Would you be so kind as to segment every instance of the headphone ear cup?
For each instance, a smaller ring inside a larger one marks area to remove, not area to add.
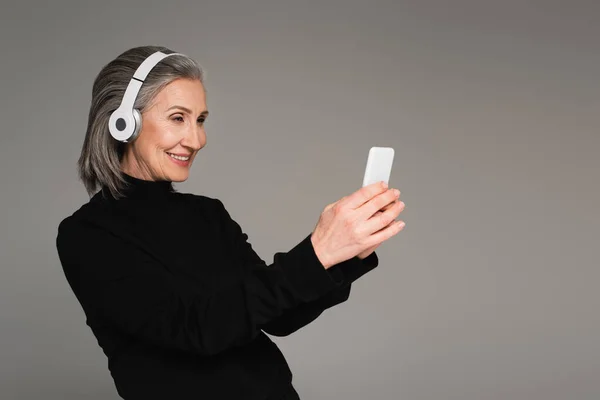
[[[135,140],[138,137],[141,130],[142,124],[142,119],[141,114],[138,109],[133,109],[132,112],[135,121],[135,125],[134,130],[131,136],[128,141],[130,142]]]

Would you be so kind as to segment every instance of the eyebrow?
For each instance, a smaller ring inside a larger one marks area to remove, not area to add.
[[[166,110],[167,111],[177,108],[182,110],[188,113],[188,114],[192,114],[192,111],[189,109],[183,106],[178,105],[174,105]],[[208,110],[205,110],[201,112],[200,116],[206,116],[209,114]]]

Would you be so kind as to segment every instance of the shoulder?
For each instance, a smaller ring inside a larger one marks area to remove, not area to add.
[[[89,202],[82,205],[77,209],[69,215],[65,217],[59,222],[58,229],[58,236],[63,235],[71,233],[85,225],[84,223],[86,216],[92,214],[98,210],[97,205],[93,203],[91,198]]]
[[[103,220],[108,221],[112,219],[113,212],[111,212],[110,201],[102,197],[101,192],[97,192],[85,203],[61,220],[58,225],[56,235],[56,246],[60,249],[69,246],[75,245],[79,246],[83,242],[90,232],[94,233],[95,229],[94,221]]]
[[[82,241],[84,240],[88,231],[93,228],[93,225],[89,224],[89,218],[86,217],[94,213],[94,207],[88,203],[86,203],[70,215],[66,216],[59,222],[56,233],[56,246],[60,253],[64,248],[74,246],[80,246]]]
[[[216,197],[209,196],[190,193],[177,193],[178,196],[185,201],[195,206],[203,208],[204,210],[216,212],[221,212],[226,209],[222,200]]]
[[[78,211],[60,221],[57,230],[55,238],[55,246],[59,257],[64,266],[65,260],[69,259],[74,252],[82,251],[86,244],[86,240],[88,240],[87,230],[89,229],[84,220],[79,217]]]
[[[123,217],[128,214],[127,209],[133,205],[118,207],[114,206],[113,201],[104,201],[97,193],[86,203],[82,205],[70,215],[67,216],[60,221],[57,231],[57,241],[67,242],[75,240],[95,231],[99,228],[104,227],[108,227],[116,229],[124,225],[127,221],[122,221]],[[183,209],[192,212],[196,210],[220,219],[229,215],[228,214],[223,203],[219,198],[189,193],[181,193],[176,193],[177,201],[180,205],[183,204]],[[119,209],[124,207],[125,211]]]
[[[194,207],[203,217],[207,221],[211,221],[215,227],[220,227],[217,229],[222,229],[223,226],[230,227],[234,221],[223,200],[217,197],[185,193],[178,193],[189,202],[194,203]]]

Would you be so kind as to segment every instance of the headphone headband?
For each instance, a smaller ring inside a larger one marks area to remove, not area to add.
[[[148,74],[160,61],[169,56],[178,55],[184,55],[180,53],[171,53],[167,54],[160,51],[157,51],[145,59],[136,70],[125,91],[121,104],[111,115],[109,119],[109,130],[112,136],[117,140],[124,142],[131,141],[137,137],[141,128],[141,116],[138,110],[134,109],[134,104],[140,89]]]

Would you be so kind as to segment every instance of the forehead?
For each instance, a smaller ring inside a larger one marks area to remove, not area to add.
[[[176,103],[188,107],[204,107],[206,99],[205,91],[203,85],[199,80],[181,79],[176,79],[165,86],[157,93],[154,100],[157,105],[160,104],[164,106],[168,106]]]

